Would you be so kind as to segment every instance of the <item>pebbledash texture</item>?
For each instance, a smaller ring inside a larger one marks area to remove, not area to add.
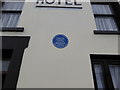
[[[120,3],[116,0],[86,0],[88,1],[80,0],[36,0],[28,1],[30,0],[9,1],[11,2],[2,0],[1,5],[1,10],[2,12],[0,20],[1,27],[0,34],[0,53],[1,51],[0,60],[0,75],[2,75],[2,89],[23,89],[27,88],[40,89],[44,88],[49,89],[81,89],[110,90],[120,90],[120,51],[119,46],[120,41],[119,37],[120,33]]]

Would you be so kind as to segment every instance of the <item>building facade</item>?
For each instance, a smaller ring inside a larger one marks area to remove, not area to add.
[[[2,44],[0,50],[2,52],[1,59],[2,67],[1,71],[2,77],[2,84],[3,88],[96,88],[94,89],[102,88],[108,90],[120,89],[120,54],[119,47],[120,43],[119,39],[120,29],[120,5],[118,0],[61,0],[35,0],[31,1],[27,0],[23,1],[3,1],[1,3],[1,8],[2,14],[0,20],[1,26],[0,39]]]

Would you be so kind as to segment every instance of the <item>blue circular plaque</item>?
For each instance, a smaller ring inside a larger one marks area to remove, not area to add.
[[[65,35],[59,34],[54,37],[52,43],[53,41],[53,45],[57,48],[61,48],[59,49],[64,48],[68,45],[68,39]]]

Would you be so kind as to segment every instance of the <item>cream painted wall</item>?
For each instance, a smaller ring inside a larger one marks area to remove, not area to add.
[[[25,50],[22,63],[20,74],[17,87],[20,88],[92,88],[94,87],[93,82],[91,66],[90,58],[90,54],[118,54],[118,35],[94,35],[93,30],[97,29],[96,28],[90,4],[89,2],[82,2],[83,8],[82,10],[76,9],[71,9],[43,8],[39,8],[35,7],[35,2],[28,3],[26,0],[20,20],[19,25],[25,27],[25,31],[20,33],[20,32],[11,33],[5,32],[4,31],[3,36],[5,35],[14,36],[18,35],[22,36],[29,35],[31,36],[29,47]],[[66,48],[62,49],[58,49],[53,46],[52,42],[52,38],[58,34],[63,34],[67,36],[69,40],[69,44]]]

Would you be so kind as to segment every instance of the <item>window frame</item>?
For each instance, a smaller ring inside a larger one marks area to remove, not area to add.
[[[15,26],[17,27],[2,27],[0,31],[5,32],[23,32],[24,31],[24,27],[19,27]],[[1,12],[4,13],[19,13],[21,16],[22,10],[6,10],[2,9],[3,5],[5,2],[2,2]],[[13,0],[13,2],[14,2],[14,1]],[[19,17],[20,19],[20,16]],[[19,22],[19,19],[18,20]]]
[[[107,89],[112,90],[116,90],[114,87],[112,80],[112,77],[110,71],[109,65],[120,65],[120,55],[104,55],[100,54],[102,55],[98,54],[90,54],[91,61],[92,71],[93,77],[95,88],[95,90],[99,90],[98,85],[97,87],[97,82],[95,72],[94,65],[100,64],[102,68],[103,76],[105,87],[106,88],[102,90],[109,90]]]
[[[112,35],[116,34],[120,34],[120,24],[119,26],[120,20],[120,4],[117,2],[91,2],[91,6],[92,4],[96,4],[100,5],[98,4],[106,5],[110,5],[110,9],[111,7],[112,11],[114,14],[94,14],[93,12],[94,17],[100,16],[103,17],[113,17],[115,21],[118,28],[118,31],[111,31],[107,30],[109,31],[98,30],[94,30],[94,34],[106,34],[104,35],[109,34],[107,35],[111,34],[109,35],[114,34]]]
[[[6,74],[5,81],[4,79],[4,84],[2,83],[3,84],[2,87],[3,85],[2,89],[11,89],[16,90],[17,83],[19,75],[21,65],[24,52],[24,50],[28,47],[30,38],[30,36],[0,36],[0,40],[2,43],[2,47],[0,47],[1,50],[6,49],[13,50],[11,57],[9,60],[10,62],[7,73],[7,75],[6,72],[3,72],[4,76]],[[1,76],[1,72],[0,74]],[[2,56],[3,58],[3,55]]]
[[[4,84],[5,78],[10,64],[13,51],[12,49],[0,49],[0,56],[2,63],[2,69],[3,67],[3,63],[7,61],[8,63],[9,61],[9,64],[7,68],[7,71],[4,71],[3,68],[1,72],[0,70],[0,74],[2,75],[2,85],[5,85]],[[2,87],[3,87],[4,86],[2,86]]]

